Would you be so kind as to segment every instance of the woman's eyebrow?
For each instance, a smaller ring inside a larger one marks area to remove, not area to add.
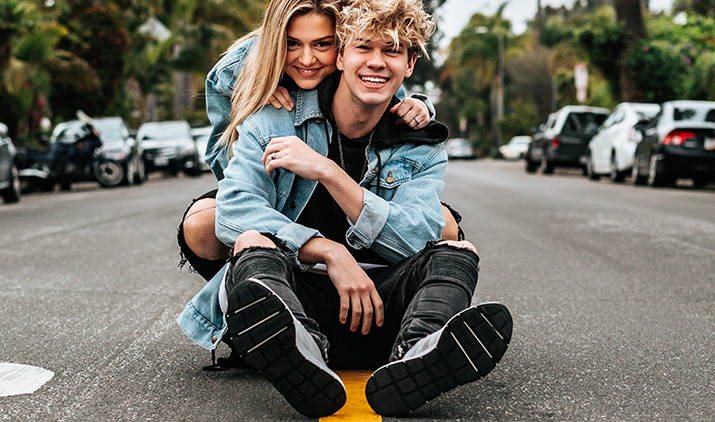
[[[328,35],[314,40],[314,42],[325,41],[334,39],[336,37],[333,35]]]

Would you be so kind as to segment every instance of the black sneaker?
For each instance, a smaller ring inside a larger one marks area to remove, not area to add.
[[[443,328],[421,339],[399,359],[377,369],[369,379],[366,388],[366,397],[371,407],[379,414],[388,416],[404,414],[421,406],[428,401],[456,387],[476,380],[488,374],[500,360],[506,351],[512,332],[512,319],[508,310],[504,305],[496,303],[485,303],[462,311],[451,318]]]
[[[333,414],[343,406],[346,400],[345,386],[337,375],[327,367],[320,350],[313,337],[293,315],[283,301],[270,288],[260,281],[252,278],[239,283],[228,295],[228,309],[226,316],[228,327],[226,337],[233,345],[233,350],[265,376],[297,411],[309,417],[317,418]]]

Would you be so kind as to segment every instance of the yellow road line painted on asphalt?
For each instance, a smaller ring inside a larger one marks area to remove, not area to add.
[[[382,418],[371,409],[365,396],[365,386],[372,372],[370,371],[338,371],[337,373],[343,381],[345,385],[347,393],[347,399],[345,405],[337,412],[333,415],[319,419],[320,422],[346,422],[350,421],[363,422],[381,422]]]

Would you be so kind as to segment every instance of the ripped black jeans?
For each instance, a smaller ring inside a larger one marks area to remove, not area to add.
[[[344,325],[339,322],[339,296],[327,274],[298,271],[291,267],[288,260],[280,250],[265,248],[250,248],[233,257],[231,275],[234,285],[249,277],[267,280],[268,285],[283,299],[296,317],[314,336],[328,355],[330,366],[337,369],[374,369],[396,358],[420,339],[444,326],[452,316],[469,306],[477,284],[479,257],[470,250],[429,242],[424,249],[415,255],[389,267],[368,270],[367,274],[373,281],[384,305],[385,321],[382,327],[373,326],[367,335],[349,331],[350,320]]]

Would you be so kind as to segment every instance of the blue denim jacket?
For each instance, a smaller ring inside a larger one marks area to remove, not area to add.
[[[231,246],[241,233],[249,229],[274,233],[284,242],[292,258],[297,259],[298,250],[311,238],[320,235],[317,230],[303,226],[295,222],[311,196],[317,182],[304,179],[284,169],[278,169],[269,177],[262,165],[261,158],[268,143],[275,137],[296,135],[322,155],[327,155],[329,141],[332,137],[332,128],[325,120],[319,108],[317,91],[299,91],[294,93],[295,108],[291,113],[268,106],[250,116],[238,128],[240,140],[233,144],[233,156],[224,172],[224,177],[219,183],[216,216],[216,235],[224,243]],[[444,186],[443,177],[447,162],[446,153],[442,143],[434,145],[404,144],[382,149],[367,148],[368,167],[361,184],[364,195],[363,209],[355,223],[349,222],[346,239],[353,248],[371,248],[390,262],[396,262],[413,255],[423,248],[427,241],[439,239],[444,225],[440,197]],[[218,293],[226,266],[187,304],[177,321],[181,328],[193,341],[207,349],[215,348],[225,332],[226,324],[218,302]]]
[[[257,42],[257,38],[253,36],[229,51],[217,62],[207,75],[205,87],[207,114],[212,125],[212,129],[206,149],[205,159],[218,181],[224,178],[224,170],[228,164],[229,158],[225,148],[223,148],[218,144],[218,140],[228,124],[231,107],[231,98],[237,77],[240,73],[245,63],[245,59]],[[435,110],[429,98],[422,94],[411,94],[413,98],[422,100],[427,106],[431,116],[435,117]],[[403,99],[406,95],[405,89],[401,87],[397,94],[398,98]]]

